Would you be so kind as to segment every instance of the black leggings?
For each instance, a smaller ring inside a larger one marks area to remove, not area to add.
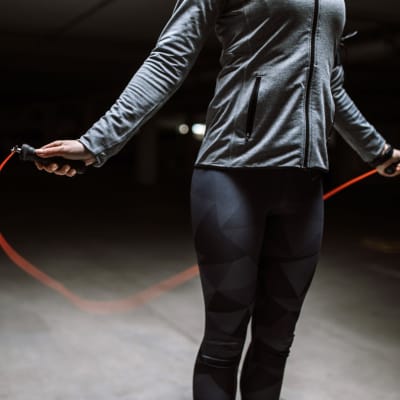
[[[221,170],[196,168],[193,174],[191,191],[192,225],[204,297],[206,317],[205,333],[197,358],[194,371],[193,390],[194,400],[234,400],[236,395],[238,368],[245,340],[248,323],[252,317],[251,343],[246,355],[240,379],[241,400],[279,400],[285,365],[294,336],[295,327],[306,294],[314,274],[320,248],[323,225],[323,207],[321,177],[319,173],[294,169],[268,170],[255,169],[247,170]]]

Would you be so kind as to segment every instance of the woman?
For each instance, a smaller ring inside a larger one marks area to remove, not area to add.
[[[343,70],[336,56],[345,22],[344,0],[178,0],[172,15],[153,50],[111,109],[78,140],[52,142],[36,152],[43,158],[57,156],[84,160],[88,165],[101,166],[108,158],[117,153],[138,130],[170,97],[185,79],[210,31],[215,29],[222,46],[221,69],[217,79],[215,94],[208,108],[206,134],[196,161],[192,181],[191,198],[193,230],[200,271],[206,311],[205,333],[195,364],[193,386],[194,400],[235,400],[238,367],[242,352],[248,323],[252,316],[252,341],[246,355],[240,381],[242,400],[279,400],[286,360],[294,337],[295,326],[308,288],[313,276],[320,248],[323,220],[321,173],[328,169],[326,139],[333,126],[365,160],[378,167],[383,176],[385,166],[400,160],[400,151],[391,149],[373,126],[366,121],[343,88]],[[38,168],[61,175],[73,176],[76,172],[67,165],[61,168],[54,164],[47,167],[38,164]],[[400,174],[400,166],[392,176]]]

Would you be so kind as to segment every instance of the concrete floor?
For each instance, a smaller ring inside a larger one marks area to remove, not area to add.
[[[133,311],[103,316],[85,313],[77,309],[60,296],[37,282],[15,267],[4,255],[0,253],[0,400],[156,400],[190,400],[192,367],[203,330],[203,307],[198,277]],[[326,235],[320,264],[297,327],[296,338],[288,364],[283,393],[285,400],[400,400],[400,321],[399,294],[400,272],[398,257],[400,253],[400,239],[395,221],[387,210],[371,213],[366,208],[358,215],[336,203],[334,208],[327,205]],[[24,199],[31,205],[21,211],[11,199],[3,213],[1,230],[22,255],[75,292],[88,299],[107,300],[124,297],[139,291],[196,263],[190,233],[186,195],[123,193],[113,193],[107,200],[89,196],[78,204],[70,197],[27,192],[13,195]]]

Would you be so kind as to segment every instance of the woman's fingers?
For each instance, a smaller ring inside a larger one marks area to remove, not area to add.
[[[62,145],[63,141],[61,140],[56,140],[41,147],[41,149],[48,149]]]
[[[87,167],[97,162],[95,156],[90,152],[77,140],[57,140],[46,145],[36,150],[36,155],[44,159],[47,159],[55,157],[61,157],[70,160],[81,160]],[[39,170],[44,170],[50,173],[54,173],[57,175],[62,175],[71,177],[76,175],[77,171],[67,164],[59,168],[55,163],[48,166],[45,166],[38,161],[36,165]]]
[[[43,170],[44,166],[40,163],[36,161],[34,162],[37,169],[39,170]]]
[[[377,170],[380,175],[387,177],[393,177],[400,176],[400,151],[396,149],[395,149],[393,153],[393,155],[391,159],[381,165],[377,167]],[[396,163],[397,163],[397,165],[394,173],[392,174],[387,174],[385,171],[386,168]]]
[[[59,165],[54,163],[48,166],[44,166],[43,168],[46,172],[50,173],[54,173],[55,175],[72,177],[76,175],[77,171],[70,166],[71,165],[66,164],[61,167],[57,166]]]
[[[77,173],[77,171],[69,165],[67,164],[59,168],[57,163],[53,163],[47,166],[35,161],[35,164],[38,170],[43,170],[49,173],[53,173],[57,175],[63,176],[74,177]]]
[[[69,171],[72,169],[70,165],[66,164],[67,165],[64,165],[60,168],[56,169],[54,172],[54,174],[59,175],[68,175]]]
[[[67,160],[80,160],[85,163],[86,166],[93,164],[96,160],[93,154],[88,151],[78,140],[58,140],[45,145],[36,151],[36,153],[40,158],[47,159],[55,157],[61,157]],[[54,173],[55,175],[71,177],[75,176],[77,173],[76,169],[72,168],[67,161],[65,165],[60,166],[56,163],[52,163],[48,165],[45,165],[39,161],[35,161],[36,166],[39,170],[43,170],[49,173]]]
[[[49,173],[55,173],[58,169],[58,165],[59,164],[53,163],[46,166],[46,165],[43,166],[43,170],[44,170]]]
[[[79,160],[84,160],[87,156],[87,151],[81,143],[77,140],[59,140],[48,144],[36,150],[36,154],[40,157],[44,158],[48,158],[60,156],[68,159]]]
[[[52,144],[52,147],[47,145],[41,148],[36,150],[36,153],[39,157],[44,158],[49,158],[59,156],[63,157],[68,156],[68,152],[66,152],[65,146],[61,143],[57,143],[59,144]]]
[[[71,168],[66,175],[69,177],[74,177],[77,173],[77,171],[75,169]]]

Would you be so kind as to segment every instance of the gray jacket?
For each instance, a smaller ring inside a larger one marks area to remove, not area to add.
[[[385,141],[372,125],[368,123],[343,88],[343,67],[334,63],[345,22],[345,0],[179,0],[155,47],[110,110],[79,139],[87,149],[97,157],[96,166],[101,166],[108,158],[117,153],[148,119],[154,115],[181,85],[195,61],[209,33],[214,30],[222,46],[221,69],[216,82],[215,94],[208,108],[206,123],[207,130],[195,164],[199,166],[232,167],[287,167],[328,169],[327,138],[333,126],[366,162],[371,161],[383,151]]]

